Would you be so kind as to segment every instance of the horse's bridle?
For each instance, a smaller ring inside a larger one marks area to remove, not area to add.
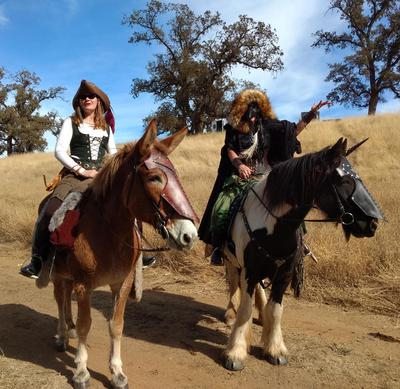
[[[169,233],[166,226],[172,215],[175,212],[181,216],[190,220],[194,223],[199,221],[199,219],[192,207],[184,191],[176,174],[174,167],[168,158],[156,149],[153,150],[147,159],[138,164],[134,164],[134,170],[136,175],[140,167],[145,166],[147,169],[158,168],[164,173],[167,179],[167,183],[162,192],[158,203],[150,198],[151,203],[154,211],[155,221],[154,225],[157,232],[161,235],[163,239],[174,239]],[[168,213],[162,212],[160,205],[163,200],[172,208],[174,212]],[[149,197],[147,193],[145,195]]]
[[[279,217],[274,214],[256,192],[252,186],[250,189],[254,194],[259,201],[268,212],[272,216],[280,222],[298,222],[302,221],[313,222],[331,222],[340,223],[343,225],[349,225],[353,224],[355,220],[353,214],[349,212],[346,212],[345,208],[343,204],[337,191],[336,186],[332,183],[333,192],[334,192],[339,211],[340,211],[338,217],[334,218],[314,219],[308,219],[290,218],[283,216]],[[313,204],[308,204],[303,206],[306,208],[314,208],[319,209]]]

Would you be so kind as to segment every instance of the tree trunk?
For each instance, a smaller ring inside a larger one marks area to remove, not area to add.
[[[201,119],[199,114],[194,114],[196,115],[193,115],[191,123],[192,124],[191,133],[193,134],[197,134],[202,133],[204,128],[204,124],[202,120]]]
[[[368,111],[368,115],[375,115],[377,107],[378,101],[378,97],[379,97],[377,92],[371,92],[371,96],[369,102]]]
[[[7,139],[7,156],[9,156],[13,153],[12,140],[13,139],[12,136],[8,136]]]

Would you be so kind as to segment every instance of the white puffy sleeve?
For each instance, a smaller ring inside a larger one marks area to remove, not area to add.
[[[73,135],[72,122],[71,118],[67,118],[63,123],[61,130],[58,137],[55,149],[55,157],[62,165],[71,170],[78,164],[72,159],[68,153],[71,140]]]
[[[117,148],[116,147],[114,135],[110,127],[109,133],[109,137],[108,141],[107,150],[110,155],[114,154],[117,152]]]

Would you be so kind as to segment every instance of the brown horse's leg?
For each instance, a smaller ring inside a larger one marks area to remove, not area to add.
[[[66,280],[65,283],[65,297],[66,301],[65,310],[65,317],[68,330],[69,339],[70,338],[76,338],[77,336],[75,325],[73,321],[72,310],[72,292],[73,288],[72,281]]]
[[[111,383],[113,388],[124,389],[128,388],[128,379],[122,370],[121,349],[121,341],[124,323],[124,315],[126,304],[133,282],[133,270],[124,281],[122,284],[115,285],[111,285],[112,293],[113,293],[114,307],[113,315],[109,322],[109,329],[111,340],[111,346],[109,367],[112,374]]]
[[[225,261],[226,277],[229,289],[229,299],[227,309],[225,313],[225,321],[227,325],[231,326],[235,323],[236,316],[240,302],[239,276],[240,275],[239,270],[227,261]]]
[[[58,321],[57,334],[56,345],[56,349],[61,352],[66,351],[68,344],[68,334],[66,322],[65,308],[66,306],[66,294],[65,281],[61,279],[56,277],[53,282],[54,286],[54,296],[57,303],[59,320]]]
[[[89,386],[90,373],[87,369],[87,363],[88,355],[86,343],[88,333],[90,329],[91,323],[90,306],[91,290],[83,284],[75,284],[74,287],[75,293],[77,297],[78,307],[77,324],[76,328],[78,336],[78,344],[75,359],[76,366],[76,371],[73,377],[74,387],[77,389],[83,389]]]

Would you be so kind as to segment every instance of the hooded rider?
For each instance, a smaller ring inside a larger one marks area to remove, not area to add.
[[[210,226],[213,207],[223,187],[225,180],[234,173],[244,180],[254,176],[267,173],[274,164],[291,158],[296,153],[301,153],[301,146],[297,136],[316,115],[318,110],[330,102],[322,101],[313,105],[310,111],[305,114],[297,124],[284,120],[278,120],[272,109],[269,99],[265,93],[254,89],[246,89],[238,94],[233,101],[228,117],[228,122],[224,128],[226,132],[224,145],[221,150],[221,158],[218,170],[218,174],[203,216],[199,229],[199,238],[207,244],[206,251],[207,257],[215,247],[212,257],[211,262],[217,265],[222,264],[221,251],[217,246],[219,242],[214,242]]]

